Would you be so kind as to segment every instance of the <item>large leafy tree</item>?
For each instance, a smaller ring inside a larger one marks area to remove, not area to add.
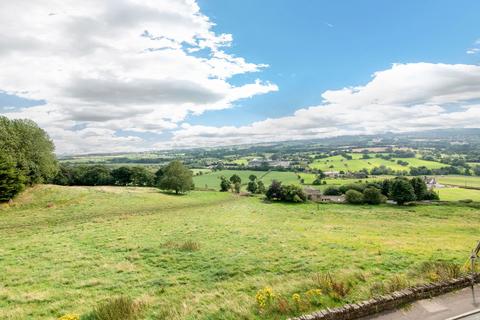
[[[4,186],[1,197],[5,200],[10,199],[23,188],[23,185],[30,185],[47,181],[54,177],[58,170],[58,166],[54,152],[54,145],[44,130],[38,127],[33,121],[27,120],[11,120],[5,117],[0,116],[0,151],[2,167],[2,175],[0,178],[0,184]],[[10,191],[7,191],[7,186]]]
[[[396,201],[398,205],[403,205],[404,203],[416,200],[415,191],[411,183],[407,179],[403,178],[397,178],[392,181],[390,189],[390,198]]]
[[[173,190],[176,194],[183,193],[192,189],[193,187],[193,176],[192,171],[186,168],[180,161],[176,160],[169,163],[163,170],[163,174],[159,184],[159,188],[165,190]]]
[[[21,172],[17,170],[13,161],[4,155],[0,155],[0,201],[8,201],[21,191],[23,190],[26,178]]]

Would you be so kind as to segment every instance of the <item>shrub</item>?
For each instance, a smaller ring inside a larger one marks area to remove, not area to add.
[[[338,187],[332,186],[328,186],[323,192],[324,195],[335,196],[340,195],[342,194]]]
[[[134,302],[131,298],[127,297],[120,297],[113,299],[109,300],[97,306],[86,318],[82,317],[82,319],[95,320],[133,320],[140,319],[142,308],[143,310],[143,305],[139,303]]]
[[[438,193],[432,190],[428,190],[424,195],[423,200],[427,200],[434,201],[440,200],[439,195]]]
[[[460,277],[463,274],[459,265],[452,262],[446,261],[430,261],[421,264],[419,268],[420,273],[430,281],[442,281]]]
[[[382,194],[380,190],[374,187],[369,187],[364,190],[363,194],[363,198],[364,202],[369,204],[376,205],[382,203],[386,201],[386,197],[382,195]]]
[[[358,191],[354,190],[348,190],[345,195],[346,197],[346,201],[351,204],[361,204],[364,202],[364,198],[362,193]]]

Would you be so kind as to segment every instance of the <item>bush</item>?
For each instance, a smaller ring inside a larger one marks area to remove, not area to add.
[[[358,191],[354,190],[350,189],[352,190],[349,190],[345,193],[346,199],[347,202],[351,204],[361,204],[364,202],[364,198],[362,193]]]
[[[369,187],[364,190],[363,194],[363,198],[364,202],[369,204],[376,205],[382,203],[386,201],[386,197],[382,195],[381,191],[377,188],[373,187]]]
[[[140,319],[142,309],[143,309],[141,304],[134,302],[131,298],[127,297],[118,297],[120,298],[113,299],[101,304],[95,308],[93,312],[92,312],[85,317],[82,317],[82,319],[95,320],[133,320]]]
[[[338,187],[332,186],[328,186],[323,192],[324,195],[333,196],[337,196],[342,194]]]
[[[432,190],[428,190],[424,195],[423,200],[437,201],[440,200],[439,195],[438,193]]]

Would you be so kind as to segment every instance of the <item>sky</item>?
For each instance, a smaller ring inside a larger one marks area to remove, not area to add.
[[[59,154],[138,151],[188,147],[201,147],[350,135],[435,129],[480,127],[480,2],[472,0],[412,0],[392,1],[370,0],[347,1],[275,0],[48,0],[38,1],[0,1],[0,114],[12,118],[27,118],[36,121],[51,137]]]

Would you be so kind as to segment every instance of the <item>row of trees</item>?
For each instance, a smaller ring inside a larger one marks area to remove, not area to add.
[[[11,120],[0,115],[0,201],[8,201],[21,191],[27,186],[50,180],[56,173],[58,169],[58,165],[54,152],[54,145],[45,131],[39,128],[37,124],[29,120]]]
[[[379,204],[384,202],[388,199],[395,201],[400,205],[407,203],[405,202],[428,200],[439,200],[438,194],[433,191],[428,189],[424,180],[418,177],[410,179],[403,177],[399,177],[392,179],[386,179],[381,182],[369,183],[367,184],[363,183],[349,184],[338,187],[328,187],[324,192],[325,195],[338,195],[345,194],[346,201],[353,204],[359,204],[363,203],[372,204]]]
[[[171,162],[166,166],[159,169],[155,172],[151,172],[144,167],[138,166],[123,166],[118,168],[112,169],[104,165],[95,165],[91,166],[85,165],[61,165],[57,175],[52,179],[52,183],[62,185],[74,185],[95,186],[104,185],[127,186],[154,186],[164,190],[173,191],[178,194],[194,189],[192,172],[179,161],[176,160]]]
[[[241,177],[234,173],[229,179],[223,176],[221,177],[220,188],[220,192],[226,192],[232,190],[238,193],[241,191],[241,187],[242,183]],[[249,181],[247,184],[247,191],[253,194],[263,194],[266,192],[264,183],[260,180],[258,180],[257,176],[253,174],[249,176]]]

